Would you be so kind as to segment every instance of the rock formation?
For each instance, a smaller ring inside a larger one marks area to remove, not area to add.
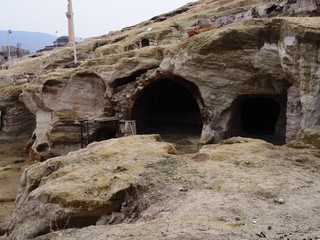
[[[77,45],[79,64],[73,64],[72,48],[57,49],[14,62],[11,66],[0,70],[0,108],[1,118],[0,139],[14,139],[29,136],[29,155],[32,160],[39,161],[24,171],[14,213],[8,228],[7,238],[21,240],[37,237],[41,239],[113,239],[251,239],[255,237],[282,238],[294,233],[297,239],[319,237],[319,201],[320,95],[320,51],[319,0],[286,1],[200,0],[131,27],[102,36],[88,39]],[[127,133],[121,132],[124,122],[126,131],[135,133],[134,122],[138,134],[158,133],[164,138],[167,133],[195,136],[201,148],[199,152],[188,156],[177,155],[173,145],[161,142],[158,135],[142,135],[110,139]],[[25,72],[31,78],[11,83],[15,76],[25,76]],[[123,223],[118,226],[90,226]]]
[[[16,208],[9,229],[9,237],[13,239],[28,239],[48,232],[66,227],[82,227],[96,224],[101,217],[110,215],[114,212],[120,212],[122,208],[138,207],[131,206],[138,197],[149,187],[141,176],[147,170],[148,164],[152,164],[165,156],[176,152],[175,148],[170,144],[157,141],[157,136],[147,135],[149,136],[137,136],[129,138],[120,138],[104,142],[104,144],[94,143],[90,145],[84,150],[48,160],[42,163],[33,165],[24,172],[21,181],[21,187],[16,202]],[[134,218],[134,212],[122,216],[126,218]]]
[[[317,15],[319,8],[316,0],[271,2],[267,0],[262,6],[260,1],[203,1],[189,4],[175,11],[155,17],[148,21],[100,37],[88,39],[77,46],[80,62],[79,66],[72,66],[72,49],[57,50],[16,63],[10,69],[1,71],[2,84],[9,82],[10,74],[20,72],[32,72],[34,77],[31,83],[23,85],[20,99],[36,118],[36,125],[31,143],[30,156],[36,160],[42,160],[78,149],[85,143],[116,136],[118,131],[115,119],[136,121],[138,133],[160,133],[169,126],[184,132],[198,133],[200,143],[218,142],[228,137],[237,136],[260,138],[276,144],[283,144],[294,139],[300,130],[319,125],[320,108],[319,79],[319,31]],[[185,30],[199,26],[208,28],[191,37],[186,37]],[[9,137],[3,132],[3,137]]]
[[[25,138],[30,137],[32,133],[36,123],[34,115],[31,113],[23,103],[19,101],[19,96],[22,92],[22,87],[7,87],[0,89],[0,138],[4,140],[11,139]]]
[[[21,187],[16,201],[16,205],[6,239],[50,239],[54,240],[97,239],[258,239],[257,234],[266,235],[268,239],[278,239],[287,236],[294,239],[313,239],[320,234],[319,227],[319,153],[308,150],[299,150],[276,146],[263,141],[236,137],[202,147],[199,152],[191,155],[177,155],[174,147],[170,144],[158,141],[158,135],[137,135],[93,143],[83,149],[30,166],[24,173],[21,180]]]

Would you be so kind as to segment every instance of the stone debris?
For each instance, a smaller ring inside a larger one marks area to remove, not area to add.
[[[258,233],[260,234],[255,234],[259,237],[262,238],[266,238],[267,237],[265,233],[263,232]]]
[[[274,199],[274,202],[277,204],[281,205],[285,203],[284,199],[282,198],[276,198],[278,199]]]
[[[189,191],[186,187],[182,187],[178,190],[181,192],[188,192]]]

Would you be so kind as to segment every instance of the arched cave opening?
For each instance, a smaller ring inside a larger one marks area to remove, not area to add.
[[[145,87],[137,98],[132,109],[131,119],[136,120],[138,134],[143,134],[156,133],[160,134],[163,139],[170,142],[170,138],[191,139],[198,141],[202,130],[202,122],[199,107],[194,92],[196,92],[197,86],[184,80],[181,82],[170,79],[162,79],[154,82]]]
[[[286,111],[287,99],[286,95],[279,94],[270,95],[244,95],[235,100],[231,108],[232,115],[229,127],[228,137],[234,136],[238,136],[256,138],[265,140],[274,144],[281,145],[285,143],[286,127]]]

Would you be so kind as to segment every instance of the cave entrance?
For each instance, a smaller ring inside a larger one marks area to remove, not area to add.
[[[273,99],[264,97],[259,98],[253,98],[245,99],[241,106],[240,113],[242,124],[243,130],[247,133],[253,135],[274,135],[277,121],[280,111],[280,107],[278,103]]]
[[[180,144],[182,145],[192,143],[197,144],[201,135],[202,127],[202,122],[199,107],[196,96],[200,96],[199,90],[195,84],[179,78],[180,79],[165,79],[154,81],[144,88],[137,98],[132,109],[131,119],[136,120],[137,132],[139,134],[145,134],[156,133],[160,134],[163,139],[169,142],[180,141],[175,145]],[[202,97],[198,97],[199,102]]]
[[[279,94],[275,95],[244,95],[236,99],[232,107],[232,116],[228,137],[235,136],[239,136],[263,139],[274,144],[281,145],[285,143],[286,127],[286,111],[287,99],[286,95]]]

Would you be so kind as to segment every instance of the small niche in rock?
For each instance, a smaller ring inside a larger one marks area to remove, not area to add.
[[[90,226],[95,225],[95,224],[99,217],[95,216],[85,216],[83,217],[71,217],[50,222],[50,226],[48,228],[44,229],[40,232],[34,237],[39,237],[47,234],[51,232],[63,230],[73,228],[82,228]]]
[[[145,47],[150,46],[150,41],[147,39],[142,39],[141,42],[141,47]]]
[[[100,128],[96,130],[94,137],[94,141],[100,141],[107,140],[113,138],[117,137],[116,136],[116,128],[113,130],[112,130],[105,128]]]
[[[85,216],[83,217],[76,217],[64,219],[60,220],[56,222],[52,221],[51,226],[54,231],[59,230],[70,228],[81,228],[94,225],[97,222],[98,218],[97,216]]]
[[[140,70],[139,70],[135,72],[134,72],[129,76],[117,79],[113,82],[112,82],[111,86],[114,88],[118,88],[119,87],[127,84],[131,82],[133,82],[137,79],[136,78],[145,73],[150,69],[142,69]]]
[[[43,144],[39,144],[36,148],[36,149],[39,153],[44,152],[45,152],[49,149],[49,145],[46,143],[41,143]]]

